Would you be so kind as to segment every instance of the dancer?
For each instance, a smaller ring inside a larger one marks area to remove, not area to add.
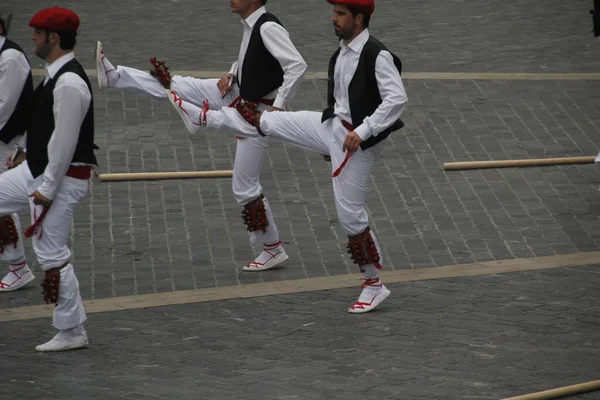
[[[150,73],[123,66],[114,67],[105,54],[102,44],[98,41],[96,59],[99,89],[112,88],[141,92],[160,98],[166,98],[165,87],[174,89],[185,100],[200,106],[206,100],[211,108],[216,109],[235,105],[241,101],[259,102],[261,110],[284,110],[303,79],[306,68],[306,64],[290,39],[288,33],[275,16],[267,12],[265,6],[266,0],[230,0],[231,10],[242,18],[244,31],[238,59],[232,66],[229,73],[221,79],[200,79],[178,76],[160,82],[154,70]],[[242,138],[238,137],[233,171],[232,186],[236,200],[242,207],[242,217],[253,242],[263,246],[263,251],[256,259],[243,266],[243,271],[263,271],[274,267],[289,259],[282,244],[269,203],[265,197],[260,182],[260,174],[268,144],[268,137]],[[261,219],[252,219],[247,216],[259,212]],[[155,66],[159,71],[165,66],[155,61]]]
[[[332,166],[332,180],[338,218],[344,231],[348,236],[348,249],[354,262],[359,265],[364,280],[362,292],[357,301],[347,310],[351,313],[363,313],[373,310],[391,293],[384,285],[380,276],[381,264],[381,250],[374,233],[369,227],[365,203],[373,168],[379,157],[383,141],[391,132],[403,126],[400,116],[408,101],[401,78],[401,61],[369,33],[368,26],[375,7],[374,0],[327,0],[334,5],[332,20],[336,34],[341,40],[339,48],[330,59],[328,85],[328,108],[322,113],[309,111],[289,112],[261,112],[254,103],[247,102],[238,104],[236,109],[230,108],[211,110],[207,107],[201,108],[185,101],[174,88],[168,91],[169,99],[191,132],[196,132],[204,127],[211,127],[226,132],[247,137],[266,137],[273,136],[306,149],[331,156]],[[250,218],[260,219],[260,213],[255,213]]]

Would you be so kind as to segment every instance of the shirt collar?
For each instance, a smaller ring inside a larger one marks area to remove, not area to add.
[[[251,28],[253,28],[256,23],[261,16],[267,12],[265,6],[261,6],[249,16],[244,20],[242,20],[242,23],[249,26]]]
[[[4,46],[6,39],[6,37],[4,36],[0,36],[0,49]]]
[[[68,62],[75,58],[75,55],[72,51],[60,57],[50,64],[47,63],[45,67],[47,74],[50,79],[53,79],[57,72]]]
[[[340,46],[343,52],[347,51],[349,49],[357,53],[361,53],[362,49],[368,40],[370,36],[368,29],[365,29],[347,45],[343,45],[343,40],[340,41]]]

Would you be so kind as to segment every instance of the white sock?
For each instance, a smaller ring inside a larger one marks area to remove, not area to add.
[[[20,257],[16,260],[14,260],[9,263],[9,270],[12,271],[18,270],[25,266],[27,263],[25,259],[25,257]]]
[[[263,247],[263,251],[255,261],[255,262],[263,264],[274,256],[283,251],[283,248],[280,241],[274,243],[270,244],[264,244]]]
[[[120,78],[120,74],[117,71],[117,70],[108,59],[105,55],[103,55],[102,62],[105,69],[108,80],[108,83],[109,87],[114,87]]]
[[[282,248],[282,243],[281,241],[277,241],[277,242],[269,244],[265,243],[263,245],[263,250],[266,251],[273,253],[275,253],[280,251],[284,248]]]
[[[66,329],[65,331],[71,334],[76,335],[82,335],[86,333],[86,332],[82,323],[79,325],[69,329]]]
[[[363,277],[366,279],[378,278],[381,271],[372,264],[362,265],[361,267],[364,272],[363,273]]]

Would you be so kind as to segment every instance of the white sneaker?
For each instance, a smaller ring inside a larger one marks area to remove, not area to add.
[[[348,310],[349,313],[365,313],[371,311],[387,298],[391,293],[382,283],[381,278],[374,278],[370,279],[366,279],[364,283],[362,284],[363,290],[359,298]]]
[[[82,324],[74,328],[60,331],[55,335],[53,339],[46,343],[36,346],[35,350],[39,352],[53,352],[64,351],[87,347],[89,344],[87,334]]]
[[[18,265],[13,265],[9,266],[9,272],[0,282],[0,292],[7,292],[16,290],[25,286],[36,279],[33,273],[26,262]]]
[[[113,86],[119,78],[119,75],[114,67],[105,56],[102,44],[99,40],[96,46],[96,69],[97,81],[99,89],[102,90],[110,87],[111,82]]]
[[[278,246],[280,249],[268,250],[264,249],[263,251],[256,260],[242,267],[243,271],[262,271],[270,269],[280,264],[289,258],[282,246]]]
[[[207,118],[206,115],[209,107],[207,101],[203,101],[204,109],[202,109],[190,103],[185,101],[180,97],[173,90],[167,89],[167,95],[171,103],[178,112],[189,132],[193,134],[201,127],[206,126],[207,122]]]

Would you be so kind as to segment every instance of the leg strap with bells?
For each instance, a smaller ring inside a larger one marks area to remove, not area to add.
[[[68,262],[60,267],[50,269],[45,272],[45,276],[41,285],[43,289],[44,300],[46,304],[56,304],[59,298],[60,276],[61,271],[64,267],[68,265]]]
[[[6,216],[0,217],[0,254],[4,253],[3,252],[3,246],[11,244],[16,248],[19,237],[14,220],[10,214]]]
[[[266,215],[264,201],[263,203],[264,196],[260,195],[258,198],[244,205],[242,212],[242,216],[244,223],[247,227],[248,231],[252,232],[257,231],[261,231],[266,232],[266,229],[269,223]]]
[[[348,251],[354,263],[360,266],[371,264],[373,264],[376,268],[381,269],[381,265],[379,264],[380,258],[376,245],[368,227],[361,233],[356,235],[349,236],[349,241],[347,245]]]

